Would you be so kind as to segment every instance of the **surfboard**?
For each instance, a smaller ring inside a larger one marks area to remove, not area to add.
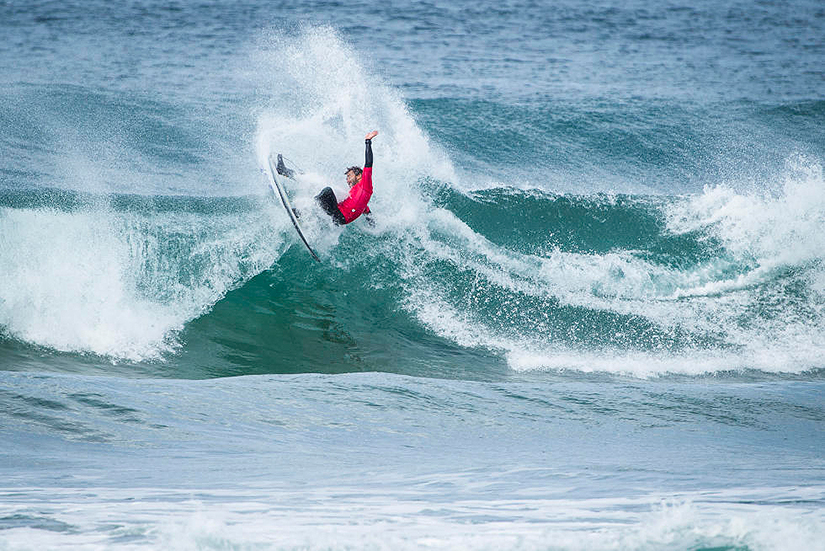
[[[312,257],[319,263],[320,259],[308,242],[292,207],[282,182],[286,178],[291,178],[294,174],[293,170],[284,170],[285,174],[278,173],[277,164],[273,161],[273,157],[271,154],[268,161],[269,186],[275,196],[280,199],[299,237]]]

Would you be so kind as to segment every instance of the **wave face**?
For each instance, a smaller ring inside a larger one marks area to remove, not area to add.
[[[823,368],[825,284],[823,267],[825,199],[820,137],[785,138],[761,163],[737,178],[719,179],[719,165],[747,164],[769,148],[765,141],[744,152],[735,143],[707,163],[713,142],[744,127],[793,125],[822,118],[822,102],[795,103],[784,107],[601,104],[570,102],[549,108],[471,100],[420,100],[410,104],[365,66],[335,30],[309,25],[289,35],[264,35],[248,53],[240,79],[250,85],[246,123],[260,167],[274,150],[297,162],[304,171],[293,202],[307,214],[303,225],[325,261],[316,267],[300,248],[281,207],[265,194],[264,178],[249,160],[236,164],[237,197],[204,195],[209,183],[200,179],[203,162],[220,171],[198,148],[226,147],[227,130],[184,115],[175,104],[108,95],[92,89],[58,86],[38,90],[36,111],[18,96],[8,118],[25,151],[58,160],[43,174],[21,171],[13,177],[47,184],[55,177],[69,180],[68,188],[8,189],[0,196],[0,263],[5,271],[0,303],[4,353],[19,358],[17,365],[64,370],[68,353],[85,369],[196,377],[260,373],[388,371],[414,375],[488,377],[506,370],[577,370],[641,375],[756,370],[771,373],[799,373]],[[312,195],[328,183],[344,194],[342,166],[360,161],[364,128],[381,128],[375,144],[376,226],[333,227],[313,208]],[[85,122],[73,128],[75,147],[51,156],[37,148],[50,135],[66,135],[67,119]],[[728,128],[710,132],[699,123],[710,109],[735,112]],[[148,175],[147,163],[155,163],[147,194],[124,193],[121,188]],[[102,169],[90,159],[101,154],[118,162]],[[117,133],[100,127],[121,120]],[[713,178],[700,193],[684,193]],[[196,193],[174,194],[184,184]]]

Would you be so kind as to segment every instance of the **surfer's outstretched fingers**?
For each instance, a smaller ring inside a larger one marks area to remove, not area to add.
[[[366,141],[367,140],[369,140],[373,138],[378,135],[378,131],[373,131],[369,133],[365,136]]]

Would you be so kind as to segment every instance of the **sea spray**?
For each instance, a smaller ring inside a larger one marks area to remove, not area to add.
[[[70,210],[1,208],[0,213],[0,264],[3,268],[3,284],[0,288],[0,323],[12,336],[37,345],[64,351],[93,353],[115,359],[141,360],[156,359],[178,347],[175,335],[185,323],[203,314],[230,289],[270,265],[280,253],[280,243],[268,217],[253,212],[239,218],[248,222],[240,226],[238,214],[117,210],[98,199],[94,205]]]

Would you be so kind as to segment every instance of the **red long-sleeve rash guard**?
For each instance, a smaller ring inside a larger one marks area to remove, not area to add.
[[[337,205],[347,224],[355,220],[364,213],[371,213],[367,205],[373,192],[372,177],[372,159],[371,142],[366,140],[366,161],[362,173],[360,181],[350,189],[348,197]]]
[[[367,205],[373,192],[372,179],[372,167],[364,167],[360,181],[350,189],[348,197],[337,205],[347,223],[352,222],[365,212],[370,212]]]

